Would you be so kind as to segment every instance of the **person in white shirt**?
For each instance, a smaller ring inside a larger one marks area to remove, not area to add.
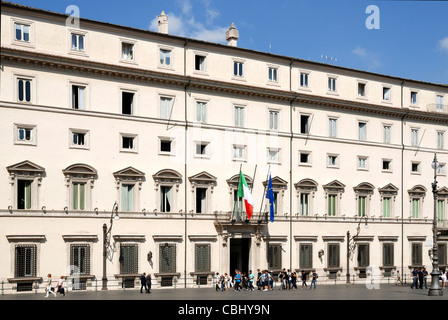
[[[52,281],[51,276],[51,274],[48,274],[48,278],[46,286],[46,297],[45,295],[46,299],[49,295],[49,293],[52,293],[55,297],[57,296],[52,287],[51,286]]]

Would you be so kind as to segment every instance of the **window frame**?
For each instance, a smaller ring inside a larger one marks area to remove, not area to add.
[[[14,123],[13,128],[13,134],[14,144],[16,145],[20,145],[37,146],[37,125],[28,124],[24,124]],[[30,132],[30,138],[28,141],[27,139],[21,140],[19,130],[23,130],[29,130]]]

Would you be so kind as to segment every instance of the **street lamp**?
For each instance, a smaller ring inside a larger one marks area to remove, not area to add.
[[[107,279],[106,270],[107,250],[108,246],[109,248],[110,242],[110,235],[114,220],[119,220],[118,211],[118,204],[115,202],[113,206],[110,218],[110,226],[108,230],[107,227],[106,223],[103,224],[103,269],[102,286],[102,290],[107,290]]]
[[[431,273],[431,282],[432,280],[431,286],[428,292],[428,296],[442,296],[443,292],[439,285],[439,281],[440,271],[438,267],[438,255],[437,232],[437,199],[438,195],[437,186],[437,168],[439,167],[439,163],[437,159],[437,155],[435,153],[434,158],[432,163],[432,167],[434,170],[434,181],[432,184],[432,189],[434,200],[434,206],[433,229],[433,249],[432,262],[433,270]]]
[[[365,220],[365,228],[368,228],[368,217],[366,216],[362,216],[358,224],[356,231],[357,231],[356,235],[355,235],[351,237],[349,231],[347,231],[347,257],[346,261],[347,265],[346,276],[346,284],[350,283],[350,271],[349,273],[350,268],[350,264],[349,260],[350,260],[352,255],[353,255],[356,248],[356,240],[359,235],[361,230],[360,225],[363,220]]]

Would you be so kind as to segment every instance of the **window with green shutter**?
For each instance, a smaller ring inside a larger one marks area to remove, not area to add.
[[[304,268],[308,269],[312,268],[312,244],[301,244],[300,247],[300,260],[299,262],[300,268]]]

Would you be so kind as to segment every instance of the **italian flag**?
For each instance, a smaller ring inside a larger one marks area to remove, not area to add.
[[[247,216],[249,220],[252,216],[254,203],[253,198],[244,176],[240,170],[240,180],[238,190],[238,197],[240,197],[244,198],[244,200]]]

